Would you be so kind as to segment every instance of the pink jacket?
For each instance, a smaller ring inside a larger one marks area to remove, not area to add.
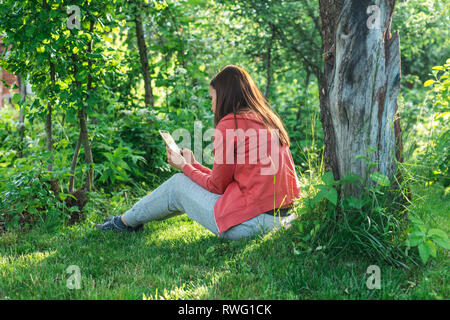
[[[271,134],[261,121],[252,113],[236,115],[238,130],[235,130],[234,114],[228,114],[217,124],[213,138],[214,150],[214,162],[212,170],[198,163],[185,165],[183,171],[186,176],[210,192],[223,195],[217,200],[214,209],[214,215],[220,233],[224,232],[230,228],[257,216],[262,213],[279,208],[291,203],[300,196],[300,189],[295,170],[294,162],[288,146],[281,146],[277,134]]]

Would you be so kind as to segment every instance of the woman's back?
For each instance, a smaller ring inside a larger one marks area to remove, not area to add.
[[[223,194],[216,203],[214,209],[215,216],[219,231],[223,232],[232,227],[256,216],[261,213],[276,209],[291,203],[300,196],[300,190],[295,171],[294,163],[288,146],[282,146],[275,131],[271,133],[259,119],[252,113],[236,114],[229,114],[222,118],[216,127],[214,138],[214,163],[212,171],[198,164],[186,165],[182,171],[195,182],[209,191],[218,194]]]

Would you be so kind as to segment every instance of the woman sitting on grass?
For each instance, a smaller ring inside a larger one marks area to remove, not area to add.
[[[172,167],[183,172],[174,175],[149,194],[140,200],[129,210],[124,215],[107,218],[104,224],[98,224],[93,227],[103,230],[135,231],[143,228],[143,224],[150,221],[166,219],[184,213],[219,237],[234,240],[269,231],[290,221],[294,215],[287,215],[295,199],[300,196],[300,190],[290,149],[290,139],[280,119],[271,108],[247,72],[238,66],[229,65],[216,75],[210,84],[209,90],[215,125],[213,142],[214,148],[214,161],[212,170],[197,162],[191,150],[185,148],[179,155],[166,146],[168,162]]]

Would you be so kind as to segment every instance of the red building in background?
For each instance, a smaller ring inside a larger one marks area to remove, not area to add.
[[[10,89],[6,86],[4,85],[3,80],[9,86],[15,84],[19,86],[18,80],[16,76],[11,74],[4,70],[0,68],[0,108],[2,108],[6,105],[11,104],[11,101],[12,97],[15,93],[19,93],[18,89],[14,90]],[[1,40],[2,36],[0,34],[0,54],[4,52],[7,49],[3,46],[3,42]]]
[[[0,80],[0,109],[4,107],[6,105],[11,104],[11,99],[15,92],[19,93],[19,89],[13,90],[9,89],[9,88],[4,85],[3,86],[3,81]],[[18,87],[18,84],[17,77],[9,73],[4,70],[1,70],[0,77],[0,79],[2,79],[9,85],[11,85],[15,83]]]

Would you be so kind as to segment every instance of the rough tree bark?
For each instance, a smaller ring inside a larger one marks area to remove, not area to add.
[[[325,153],[324,157],[326,168],[333,172],[335,179],[339,179],[351,173],[361,176],[366,183],[370,183],[367,178],[370,173],[365,159],[356,159],[357,155],[369,156],[370,161],[378,163],[374,169],[387,176],[392,180],[396,170],[396,157],[401,161],[401,156],[396,146],[401,146],[400,136],[398,119],[396,119],[397,105],[397,98],[400,88],[400,50],[398,33],[391,35],[390,28],[396,0],[319,0],[322,25],[322,37],[325,61],[324,76],[320,81],[320,108],[325,141]],[[347,195],[359,195],[362,185],[346,184],[341,191]],[[367,10],[372,4],[377,6],[372,12]],[[380,25],[370,24],[378,21]],[[371,148],[376,152],[367,152]]]

